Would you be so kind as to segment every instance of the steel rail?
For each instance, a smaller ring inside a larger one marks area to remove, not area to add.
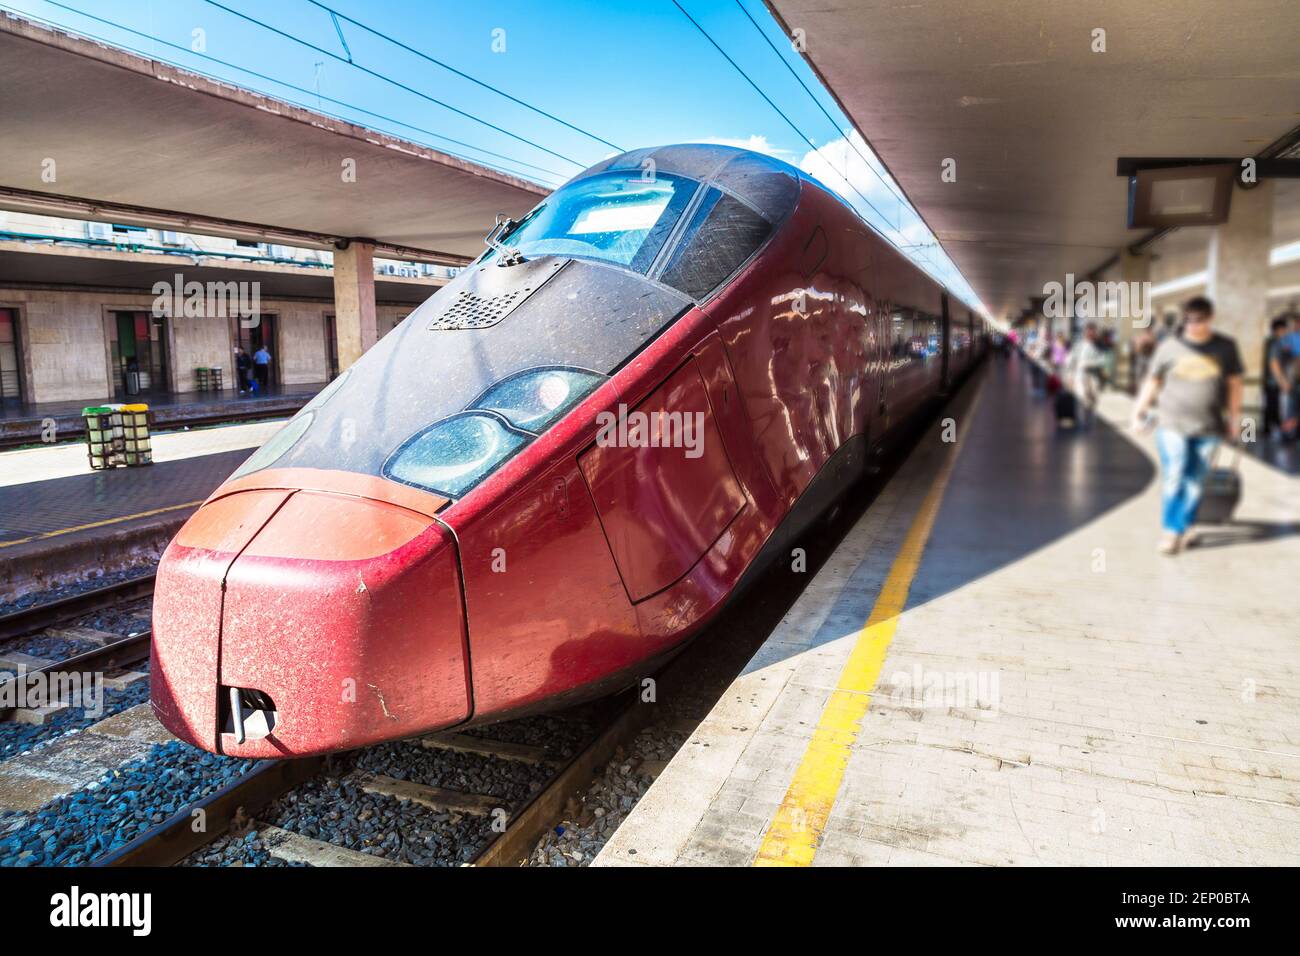
[[[0,641],[8,640],[71,620],[104,608],[151,595],[154,588],[155,574],[148,574],[92,589],[47,602],[35,604],[0,616]]]

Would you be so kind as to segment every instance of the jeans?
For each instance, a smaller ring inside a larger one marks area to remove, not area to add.
[[[1164,530],[1182,535],[1195,520],[1202,493],[1204,480],[1220,439],[1215,435],[1187,436],[1161,427],[1156,434],[1156,445],[1162,471],[1161,482],[1161,517]]]
[[[1293,387],[1279,390],[1278,398],[1279,414],[1283,433],[1289,435],[1295,432],[1293,421],[1300,412],[1300,388]]]

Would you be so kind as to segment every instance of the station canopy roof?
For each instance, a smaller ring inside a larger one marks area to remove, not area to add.
[[[256,235],[298,246],[327,247],[338,239],[374,239],[383,255],[457,263],[482,251],[482,239],[499,212],[519,217],[549,191],[543,187],[450,155],[7,14],[0,14],[0,208],[238,237]],[[343,160],[355,159],[355,182],[344,182]],[[55,182],[43,181],[48,159],[54,159]]]
[[[50,288],[99,289],[106,291],[134,293],[151,289],[159,281],[177,285],[176,274],[183,273],[184,281],[215,282],[257,282],[263,299],[292,298],[333,301],[333,269],[271,262],[247,262],[215,256],[177,254],[167,255],[120,250],[88,249],[69,243],[50,242],[36,243],[0,238],[0,299],[5,285],[33,285]],[[430,297],[446,280],[435,278],[376,274],[375,281],[376,300],[381,304],[416,305]]]
[[[926,221],[993,316],[1018,315],[1028,298],[1071,271],[1081,279],[1145,233],[1126,228],[1127,184],[1115,171],[1118,157],[1246,157],[1283,143],[1300,121],[1300,22],[1294,0],[1183,0],[1177,3],[1116,0],[1041,3],[1001,0],[943,0],[898,5],[888,0],[766,0],[787,31],[802,30],[806,58]],[[956,159],[956,182],[941,179],[943,160]],[[1104,30],[1105,52],[1094,52],[1098,30]]]

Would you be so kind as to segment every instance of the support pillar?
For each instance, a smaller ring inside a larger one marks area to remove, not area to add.
[[[1154,334],[1156,321],[1150,294],[1151,254],[1146,252],[1134,253],[1125,248],[1119,255],[1120,281],[1124,283],[1129,293],[1120,300],[1127,302],[1128,314],[1117,317],[1115,347],[1117,352],[1115,368],[1118,387],[1129,392],[1135,391],[1137,384],[1134,373],[1134,339],[1140,334],[1149,332]]]
[[[1274,181],[1264,179],[1252,190],[1233,189],[1229,221],[1213,228],[1209,250],[1207,293],[1216,308],[1215,329],[1236,339],[1245,369],[1245,406],[1253,410],[1261,407],[1262,348],[1268,319],[1267,298],[1269,262],[1273,233]]]
[[[375,244],[352,240],[345,249],[336,249],[333,258],[336,346],[340,372],[347,369],[378,340],[373,257]]]

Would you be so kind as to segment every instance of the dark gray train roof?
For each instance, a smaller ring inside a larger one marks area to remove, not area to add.
[[[627,170],[641,173],[647,169],[646,160],[653,161],[653,171],[680,175],[718,186],[750,204],[772,223],[781,223],[797,202],[802,175],[795,167],[772,157],[729,146],[708,144],[683,144],[638,149],[604,160],[575,177],[571,182],[608,171]]]
[[[801,181],[805,180],[815,185],[850,210],[868,230],[876,234],[914,268],[965,308],[976,311],[941,280],[930,274],[866,219],[851,203],[807,172],[774,157],[720,144],[681,144],[637,149],[607,159],[574,177],[573,181],[607,170],[641,170],[645,159],[653,160],[657,171],[678,174],[717,185],[749,203],[774,224],[780,224],[793,208],[798,198]]]

